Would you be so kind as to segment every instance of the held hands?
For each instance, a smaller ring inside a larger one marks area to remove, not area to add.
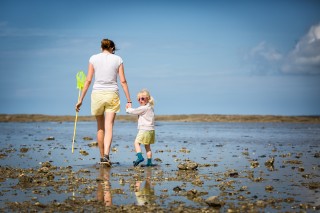
[[[80,110],[80,106],[81,108],[82,102],[80,101],[76,104],[75,109],[78,113]],[[131,108],[132,107],[132,103],[127,103],[126,105],[126,109]]]
[[[126,109],[127,109],[132,107],[132,103],[129,103],[129,101],[126,105]]]

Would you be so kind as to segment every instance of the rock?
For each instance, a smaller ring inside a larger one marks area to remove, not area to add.
[[[48,173],[50,171],[48,167],[41,167],[38,171],[38,173]]]
[[[41,165],[41,167],[45,167],[49,168],[52,167],[51,163],[49,162],[43,162]]]
[[[316,158],[320,158],[320,152],[316,152],[318,153],[315,153],[314,157]]]
[[[249,156],[249,152],[248,151],[244,151],[243,153],[242,151],[242,155]]]
[[[248,186],[242,186],[240,189],[240,191],[247,191],[248,190]]]
[[[270,167],[274,165],[274,158],[273,157],[269,159],[265,162],[265,166]]]
[[[103,182],[105,180],[103,178],[97,177],[96,180],[98,182]]]
[[[47,180],[53,180],[55,177],[53,173],[48,173],[46,177],[47,177]]]
[[[194,197],[193,200],[195,202],[202,203],[204,201],[203,198],[199,197]]]
[[[262,177],[256,177],[258,178],[254,178],[253,181],[256,182],[260,182],[264,180]]]
[[[46,205],[39,202],[36,202],[34,205],[41,208],[46,208]]]
[[[270,185],[267,185],[265,188],[266,191],[273,191],[274,187]]]
[[[124,185],[125,183],[125,182],[124,178],[120,178],[119,181],[120,185]]]
[[[84,150],[80,150],[79,152],[81,152],[79,153],[85,156],[89,155],[89,153],[88,152]]]
[[[21,153],[25,153],[28,152],[29,148],[21,148],[20,151]]]
[[[307,186],[309,189],[319,189],[320,187],[320,182],[312,182],[308,183],[304,183],[303,185]]]
[[[173,191],[178,192],[182,190],[179,186],[177,186],[173,188]]]
[[[188,191],[187,192],[187,196],[193,197],[197,196],[198,191],[196,189],[192,189]]]
[[[209,206],[214,207],[219,207],[220,209],[221,205],[222,207],[224,203],[217,197],[219,196],[212,196],[208,198],[205,200],[205,204],[206,202]]]
[[[224,175],[228,177],[235,177],[235,178],[239,176],[239,173],[235,170],[229,170],[231,171],[227,171]]]
[[[261,200],[257,200],[259,201],[256,201],[256,205],[259,207],[265,207],[267,205],[265,201]]]
[[[98,146],[98,142],[92,142],[87,145],[90,147],[97,147]]]
[[[52,136],[50,136],[45,139],[47,140],[54,140],[56,139]]]
[[[294,198],[290,197],[286,198],[283,200],[288,203],[293,203],[294,202]]]
[[[239,195],[237,198],[237,199],[242,201],[246,199],[247,198],[242,195]]]
[[[154,161],[158,162],[162,162],[163,161],[159,158],[155,158]]]
[[[312,175],[310,174],[302,174],[302,177],[308,179],[312,178]]]
[[[259,162],[257,161],[251,161],[250,164],[252,168],[255,168],[259,166]]]
[[[20,174],[18,178],[19,182],[24,183],[31,183],[33,180],[33,178],[28,176],[24,174],[21,174],[21,176]]]
[[[183,170],[196,170],[198,166],[198,164],[194,162],[188,162],[186,163],[181,163],[178,165],[178,169]]]
[[[82,140],[93,140],[93,138],[91,137],[86,136],[82,138],[84,139]]]
[[[302,161],[298,160],[287,160],[282,162],[285,164],[302,164]]]
[[[295,157],[295,158],[299,158],[298,159],[302,157],[303,155],[303,153],[297,153]]]
[[[196,179],[192,181],[192,185],[193,184],[197,186],[202,186],[204,182],[199,178],[196,178]]]
[[[179,150],[179,151],[183,153],[190,153],[190,150],[189,150],[184,147]]]

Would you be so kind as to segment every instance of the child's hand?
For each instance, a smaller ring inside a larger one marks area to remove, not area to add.
[[[132,104],[131,103],[127,103],[126,105],[126,109],[133,107],[132,106]]]

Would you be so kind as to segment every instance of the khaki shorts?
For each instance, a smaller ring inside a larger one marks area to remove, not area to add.
[[[139,131],[136,137],[135,141],[141,144],[147,145],[152,144],[156,143],[155,142],[155,130],[139,130]]]
[[[113,112],[117,113],[120,112],[120,100],[118,92],[114,91],[93,91],[91,95],[91,114],[95,116],[99,115],[103,115],[106,112]]]

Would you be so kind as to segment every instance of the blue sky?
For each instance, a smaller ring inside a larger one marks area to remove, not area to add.
[[[0,0],[0,113],[24,113],[58,115],[74,115],[74,108],[78,94],[75,75],[80,70],[87,72],[89,56],[100,52],[100,42],[102,38],[112,39],[116,44],[118,49],[117,54],[123,58],[129,88],[133,100],[140,89],[148,87],[156,102],[155,110],[157,114],[252,114],[275,115],[320,115],[320,1],[303,0],[273,1],[203,1],[199,0],[189,1],[109,1],[103,0],[85,1],[57,0],[53,1],[33,0],[26,1],[8,0]],[[90,115],[90,95],[87,94],[80,115]],[[122,89],[120,92],[122,103],[126,102]],[[121,114],[125,114],[123,103]]]

